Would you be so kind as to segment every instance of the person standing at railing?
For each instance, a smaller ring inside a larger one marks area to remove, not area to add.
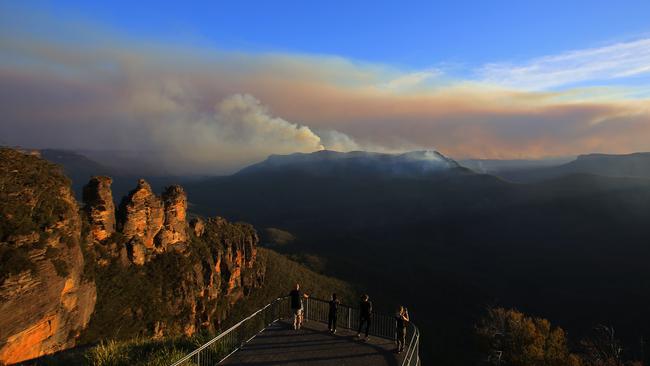
[[[358,339],[361,335],[361,333],[364,323],[365,325],[365,336],[364,341],[368,341],[369,337],[369,330],[371,325],[372,313],[372,303],[368,295],[364,294],[361,298],[360,307],[359,305],[360,313],[359,326],[357,336]]]
[[[407,325],[410,320],[407,308],[403,306],[399,306],[399,307],[395,316],[396,322],[396,333],[397,353],[401,353],[403,351],[406,340],[407,330]]]
[[[329,331],[333,334],[337,333],[336,332],[337,320],[337,314],[338,306],[340,302],[337,298],[337,297],[336,293],[333,293],[329,302],[328,326]]]
[[[295,330],[299,329],[302,325],[303,321],[303,298],[307,298],[310,296],[307,294],[303,294],[300,290],[300,284],[296,283],[295,287],[289,294],[292,313],[293,319],[293,329]]]

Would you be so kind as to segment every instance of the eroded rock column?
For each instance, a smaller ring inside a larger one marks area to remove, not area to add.
[[[153,192],[150,185],[143,179],[139,179],[137,187],[121,202],[120,211],[121,231],[125,238],[129,239],[136,238],[141,239],[142,244],[149,249],[154,249],[154,238],[162,228],[164,220],[164,213],[163,202]]]
[[[181,242],[187,241],[187,223],[186,219],[187,203],[187,197],[182,187],[178,185],[172,185],[165,190],[162,195],[162,199],[164,207],[164,223],[162,228],[155,238],[155,246],[160,251],[166,250],[168,246]]]
[[[87,213],[90,224],[90,231],[93,240],[100,242],[108,238],[114,233],[116,228],[115,209],[111,188],[112,178],[105,176],[94,176],[83,189],[83,196],[84,208]]]

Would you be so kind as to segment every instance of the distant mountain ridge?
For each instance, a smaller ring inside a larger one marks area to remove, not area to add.
[[[506,170],[494,173],[502,178],[516,182],[526,183],[552,179],[562,176],[574,174],[590,174],[602,176],[614,177],[637,178],[650,179],[650,152],[637,152],[639,153],[624,154],[620,155],[596,153],[580,155],[573,161],[560,165],[549,167],[544,167],[525,169],[520,169]]]
[[[341,152],[324,150],[311,153],[297,153],[286,155],[272,155],[262,162],[247,167],[234,174],[238,176],[259,173],[267,173],[279,170],[305,173],[315,175],[347,174],[360,175],[378,175],[392,177],[414,177],[425,176],[451,170],[466,170],[455,161],[434,150],[415,151],[399,154],[393,154],[361,151]]]
[[[81,198],[80,193],[83,187],[93,175],[104,175],[115,176],[120,175],[115,170],[105,166],[91,159],[84,155],[72,150],[50,149],[44,149],[39,151],[41,156],[45,159],[56,164],[62,166],[66,174],[72,181],[72,185],[73,191],[77,194],[77,198]]]
[[[601,154],[591,154],[581,155],[574,161],[563,165],[567,170],[571,168],[584,173],[591,173],[601,175],[650,178],[650,152],[641,152],[623,155]]]
[[[118,168],[120,159],[109,166],[100,162],[94,157],[83,151],[55,149],[44,149],[36,151],[45,159],[63,167],[65,173],[72,181],[72,185],[73,191],[77,199],[81,199],[82,189],[91,177],[98,175],[104,175],[111,176],[113,180],[112,188],[115,193],[115,197],[122,197],[129,193],[132,188],[132,183],[142,177],[146,178],[155,190],[160,191],[165,187],[172,184],[180,183],[199,178],[193,177],[182,177],[170,175],[148,175],[147,172],[151,173],[151,170],[143,169],[142,174],[135,174],[131,172],[132,169],[125,170]]]
[[[503,171],[510,171],[526,169],[531,169],[553,167],[568,163],[576,159],[575,155],[570,157],[563,157],[543,159],[466,159],[458,160],[459,164],[472,170],[480,173],[497,174]]]

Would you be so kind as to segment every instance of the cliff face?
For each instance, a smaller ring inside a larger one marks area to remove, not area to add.
[[[229,305],[216,310],[223,311],[220,313],[215,313],[217,322],[224,318],[229,307],[250,293],[252,289],[260,285],[263,281],[265,268],[256,267],[257,252],[256,248],[259,238],[255,230],[250,225],[241,223],[233,224],[220,217],[207,219],[204,225],[204,231],[201,237],[207,242],[221,244],[212,250],[211,279],[213,293],[208,292],[208,298],[222,297],[222,303]]]
[[[32,155],[28,155],[9,149],[0,149],[0,264],[0,363],[12,363],[65,349],[74,346],[79,335],[89,322],[96,300],[95,284],[84,276],[84,257],[82,253],[81,220],[76,202],[71,193],[69,182],[57,167]]]
[[[221,218],[195,218],[188,223],[186,194],[180,186],[170,186],[158,197],[143,179],[115,211],[109,177],[93,177],[84,189],[82,211],[71,193],[69,183],[59,168],[37,157],[8,149],[0,149],[0,257],[0,363],[13,363],[72,347],[82,342],[95,342],[101,339],[191,334],[201,329],[217,330],[233,305],[262,283],[265,269],[256,262],[257,234],[250,224],[230,223]]]

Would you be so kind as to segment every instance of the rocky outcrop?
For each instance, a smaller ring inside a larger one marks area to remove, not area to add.
[[[99,243],[98,263],[104,266],[106,262],[123,268],[122,256],[110,248],[121,248],[126,251],[126,265],[134,265],[135,270],[130,270],[127,277],[120,277],[125,273],[119,270],[104,280],[101,275],[99,281],[100,297],[112,303],[97,305],[100,309],[95,317],[109,324],[117,322],[137,326],[137,334],[160,336],[179,334],[192,334],[202,329],[215,330],[227,315],[231,307],[263,282],[264,269],[256,265],[256,247],[259,240],[256,232],[252,226],[244,223],[231,223],[219,217],[205,219],[195,216],[188,224],[187,215],[187,196],[182,187],[175,185],[166,188],[160,196],[155,195],[148,183],[140,179],[137,187],[122,201],[117,217],[117,228],[115,239]],[[108,338],[112,336],[99,321],[91,323],[90,333],[101,334],[100,338]],[[151,303],[156,303],[157,316],[151,316]],[[122,326],[121,331],[127,333],[135,331]],[[125,298],[116,298],[114,294],[124,294]],[[109,264],[106,271],[112,271]]]
[[[96,300],[96,290],[94,282],[87,280],[84,271],[84,257],[82,252],[81,221],[77,204],[70,189],[69,182],[57,167],[35,156],[23,154],[14,150],[0,148],[0,222],[0,256],[2,260],[0,267],[0,362],[9,364],[55,352],[74,346],[80,333],[89,322]]]
[[[167,188],[162,195],[162,199],[164,207],[164,225],[155,238],[155,247],[164,250],[171,245],[181,242],[185,242],[188,238],[187,233],[186,213],[187,209],[187,198],[183,188],[177,185],[174,185]]]
[[[255,274],[252,270],[256,261],[257,252],[256,247],[259,240],[257,233],[249,224],[233,224],[220,217],[207,219],[204,236],[208,241],[222,243],[221,249],[215,259],[215,271],[221,281],[220,286],[225,297],[232,305],[248,293],[255,285]]]
[[[39,158],[8,149],[0,149],[0,245],[0,364],[18,362],[73,347],[80,342],[95,342],[104,339],[146,336],[190,335],[200,330],[217,330],[234,304],[262,284],[265,269],[256,262],[257,233],[250,224],[231,223],[222,218],[195,218],[187,223],[187,196],[180,186],[169,186],[160,197],[156,196],[147,182],[140,180],[136,188],[123,200],[116,215],[111,189],[111,178],[99,176],[91,179],[84,189],[82,211],[72,195],[69,182],[59,168]]]
[[[150,185],[143,179],[138,181],[138,185],[122,202],[120,206],[120,212],[121,232],[126,239],[142,244],[145,248],[154,249],[154,238],[161,229],[164,222],[164,211],[163,202],[153,192]]]
[[[193,295],[191,290],[186,293],[194,298],[192,309],[194,313],[193,317],[195,321],[191,328],[195,331],[201,329],[213,330],[219,328],[221,322],[226,318],[231,307],[246,296],[255,288],[260,286],[264,278],[265,269],[257,265],[257,253],[256,246],[259,240],[257,233],[251,225],[243,223],[232,223],[220,217],[214,217],[206,220],[196,219],[192,221],[194,229],[202,228],[201,242],[206,243],[209,253],[200,266],[194,266],[194,272],[191,276],[198,289],[198,296]]]
[[[145,248],[146,252],[138,254],[134,251],[141,247],[136,246],[131,256],[134,266],[126,271],[116,260],[98,275],[99,303],[87,334],[91,334],[87,340],[103,339],[115,337],[115,329],[111,324],[121,324],[119,331],[121,336],[149,335],[158,337],[181,334],[190,335],[200,330],[214,331],[220,328],[220,324],[228,315],[233,305],[262,284],[265,269],[257,264],[254,247],[257,242],[257,234],[251,225],[240,223],[231,223],[221,218],[191,220],[195,229],[200,221],[203,226],[203,236],[196,237],[193,229],[186,228],[187,242],[180,242],[169,247],[175,249],[158,253]],[[175,250],[180,246],[186,247],[183,251]]]
[[[115,231],[116,226],[115,213],[115,208],[111,188],[112,178],[104,176],[97,176],[92,178],[83,190],[83,200],[90,227],[90,232],[92,240],[101,242],[110,237]]]
[[[187,242],[188,238],[187,234],[188,224],[186,220],[187,212],[187,197],[182,187],[175,185],[166,188],[161,197],[156,196],[150,185],[142,178],[135,189],[126,197],[122,201],[119,211],[119,232],[126,241],[126,247],[130,261],[138,265],[143,265],[155,255],[167,251],[172,245]],[[178,246],[179,251],[185,246]]]

